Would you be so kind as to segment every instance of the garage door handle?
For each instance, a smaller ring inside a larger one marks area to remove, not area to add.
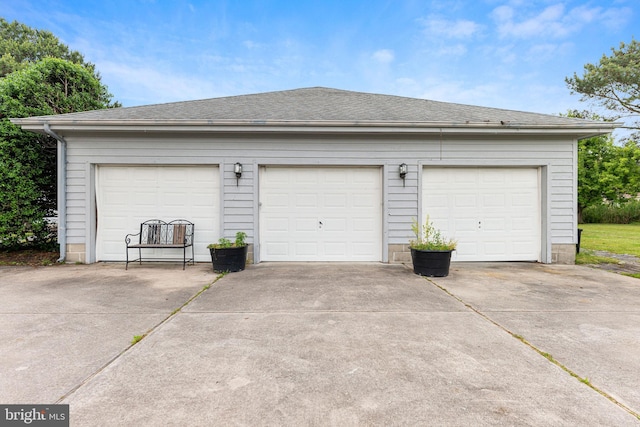
[[[319,227],[321,230],[323,226],[323,222],[321,221],[319,221]]]

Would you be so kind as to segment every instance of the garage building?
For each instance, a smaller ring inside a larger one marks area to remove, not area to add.
[[[222,237],[233,238],[238,230],[247,232],[252,261],[408,262],[412,220],[424,221],[427,215],[444,234],[459,241],[453,261],[525,261],[573,263],[577,238],[577,140],[610,132],[616,124],[524,112],[439,102],[428,100],[317,87],[265,93],[11,120],[26,130],[50,134],[59,140],[59,240],[67,262],[124,261],[125,255],[124,235],[137,232],[140,222],[154,218],[169,220],[181,218],[195,222],[195,259],[202,262],[210,261],[206,246]],[[157,256],[174,256],[165,250]]]

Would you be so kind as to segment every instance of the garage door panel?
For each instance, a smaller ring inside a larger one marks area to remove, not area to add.
[[[280,232],[284,233],[288,232],[290,228],[289,225],[289,217],[274,217],[269,219],[268,223],[265,225],[274,232]]]
[[[317,195],[311,194],[300,193],[296,193],[294,197],[294,207],[299,209],[304,208],[317,208],[319,204]],[[283,205],[287,210],[291,207],[288,205]]]
[[[109,242],[104,245],[104,251],[107,253],[112,253],[123,252],[124,238],[123,238],[122,242],[118,243],[113,241]],[[124,233],[124,230],[120,231]]]
[[[167,192],[162,195],[161,200],[162,206],[166,206],[169,210],[173,207],[178,207],[182,208],[188,205],[189,201],[185,194],[178,192]]]
[[[260,169],[260,259],[266,261],[352,261],[357,260],[380,261],[382,241],[381,182],[379,168],[285,167],[269,167]],[[286,212],[295,226],[287,236],[278,236],[278,231],[270,226],[273,217],[278,217],[278,212]],[[362,240],[362,245],[370,248],[365,251],[353,245],[355,240]],[[289,194],[290,198],[281,197],[274,201],[273,194]],[[276,241],[289,248],[285,251],[272,244]]]
[[[513,186],[530,188],[534,188],[536,187],[530,178],[531,174],[532,173],[528,173],[535,170],[533,169],[522,169],[518,171],[512,169],[512,173],[508,176],[508,182]]]
[[[457,234],[468,232],[466,233],[476,233],[478,228],[478,222],[475,216],[472,218],[455,218],[455,225],[452,230],[448,227],[438,226],[436,222],[433,220],[434,225],[442,231],[444,235],[450,236],[453,232],[454,229]]]
[[[481,225],[481,231],[485,233],[508,233],[511,229],[511,221],[504,217],[499,217],[497,218],[484,219]]]
[[[443,175],[439,180],[445,184],[453,181],[458,184],[466,184],[472,187],[477,186],[477,178],[471,170],[461,169],[455,174],[448,173]]]
[[[289,255],[289,244],[286,242],[271,242],[263,244],[267,247],[268,252],[279,256],[288,257]]]
[[[141,168],[132,171],[129,175],[135,182],[144,183],[146,187],[151,188],[157,187],[159,185],[158,180],[158,176],[157,171],[152,168]]]
[[[425,176],[423,173],[423,181],[424,183],[428,183],[432,188],[437,188],[442,186],[442,184],[446,184],[448,181],[448,177],[444,175],[433,175]]]
[[[116,194],[112,193],[108,196],[106,202],[113,206],[118,205],[124,205],[129,206],[134,200],[138,208],[147,207],[152,207],[149,209],[155,209],[155,207],[158,203],[158,196],[155,189],[153,192],[149,191],[137,191],[133,190],[131,196],[133,197],[123,197]],[[115,192],[119,191],[118,188],[114,188]],[[119,204],[118,199],[122,199]]]
[[[169,168],[160,175],[159,180],[162,184],[169,184],[175,182],[179,184],[186,184],[189,182],[188,177],[188,173],[185,173],[184,170],[176,168]]]
[[[122,195],[120,195],[114,192],[115,193],[109,193],[104,195],[103,200],[111,205],[116,206],[127,206],[129,202],[129,198],[127,197],[122,197]],[[141,195],[136,194],[135,196],[142,196],[145,194],[139,194]]]
[[[334,193],[324,193],[324,202],[322,205],[323,207],[331,209],[331,208],[336,209],[342,210],[348,207],[347,202],[347,196],[342,193],[332,192]]]
[[[318,253],[318,244],[314,242],[299,242],[294,244],[294,250],[295,248],[294,254],[297,256],[306,257],[305,260],[308,260],[310,256],[315,257]]]
[[[274,194],[269,194],[265,202],[274,208],[282,207],[285,208],[289,205],[289,195],[285,193],[276,193]]]
[[[528,193],[516,194],[513,195],[511,204],[513,207],[517,207],[532,208],[536,205],[533,192],[526,192]]]
[[[377,203],[379,203],[379,194],[359,194],[355,193],[352,199],[353,202],[351,207],[355,209],[369,209]]]
[[[98,211],[96,253],[98,261],[124,261],[126,257],[124,239],[126,234],[139,232],[140,223],[150,219],[160,219],[168,221],[175,219],[187,219],[195,223],[195,256],[197,261],[210,261],[210,256],[206,245],[219,237],[219,215],[216,207],[219,202],[219,175],[217,167],[178,166],[99,166],[97,170],[96,191]],[[182,258],[182,250],[145,250],[143,256],[159,258]],[[134,250],[129,253],[134,257]]]
[[[457,208],[462,208],[473,207],[477,206],[478,202],[476,194],[459,194],[454,196],[454,206]]]
[[[505,174],[502,170],[488,170],[481,175],[479,181],[483,184],[487,184],[494,187],[498,184],[505,184],[507,178]]]
[[[435,226],[441,229],[446,236],[458,240],[458,249],[453,255],[453,260],[464,261],[527,261],[540,259],[541,245],[541,221],[538,171],[534,168],[433,168],[425,167],[423,171],[423,213],[431,216]]]
[[[347,243],[340,241],[327,241],[324,245],[325,249],[325,253],[330,257],[343,257],[347,255]]]
[[[470,256],[474,256],[478,254],[479,252],[478,248],[478,244],[476,242],[468,241],[464,240],[461,236],[458,242],[457,247],[457,251],[467,254]],[[455,256],[455,251],[454,254]]]
[[[294,172],[295,174],[295,178],[299,183],[303,184],[307,184],[316,185],[320,184],[318,174],[316,170],[310,169],[300,169],[296,170],[293,170],[286,174],[289,178],[289,182]]]
[[[448,202],[448,197],[445,195],[430,193],[429,193],[425,195],[426,200],[425,200],[428,205],[431,206],[443,207],[446,209]]]
[[[323,219],[322,230],[325,234],[330,233],[341,233],[339,234],[345,233],[349,231],[347,224],[347,219],[340,217],[334,218],[325,216]]]
[[[353,220],[352,230],[357,233],[367,233],[378,225],[376,221],[369,217],[355,217]]]
[[[512,246],[514,253],[519,254],[530,257],[536,255],[530,248],[534,247],[536,242],[533,240],[525,240],[513,242],[513,246]]]
[[[353,252],[356,257],[360,260],[366,260],[376,255],[371,246],[369,242],[365,241],[361,242],[354,241],[352,244],[353,248]]]
[[[507,205],[505,194],[501,193],[490,193],[488,194],[484,194],[482,203],[484,207],[491,208],[498,208],[502,209]]]
[[[294,218],[295,223],[295,227],[292,232],[303,234],[305,234],[310,238],[314,238],[318,228],[318,221],[316,217],[312,217]],[[309,236],[309,232],[313,234],[312,236]]]
[[[345,170],[335,170],[329,174],[323,174],[323,178],[324,183],[329,185],[333,184],[341,187],[347,184],[349,180],[348,177],[348,170],[344,169]],[[361,183],[366,183],[366,181],[361,181]],[[359,178],[355,177],[354,181]]]
[[[484,244],[485,253],[490,256],[500,256],[506,252],[507,245],[502,241],[489,241]]]
[[[535,225],[534,220],[528,217],[523,217],[525,218],[519,217],[521,218],[512,218],[512,231],[531,231],[536,229]]]

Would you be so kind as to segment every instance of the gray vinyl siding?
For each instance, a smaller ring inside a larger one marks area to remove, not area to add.
[[[87,207],[86,192],[89,181],[86,172],[84,162],[76,162],[71,159],[67,158],[67,175],[66,192],[67,214],[67,237],[68,243],[85,243],[87,214],[88,210]]]
[[[575,142],[569,137],[544,137],[524,136],[518,139],[489,139],[489,137],[441,140],[433,137],[415,136],[308,136],[274,135],[242,136],[158,134],[138,136],[129,134],[120,134],[116,137],[67,137],[67,243],[72,244],[86,244],[93,201],[87,199],[95,194],[91,188],[90,165],[110,164],[135,165],[219,165],[222,181],[220,208],[222,215],[221,231],[225,237],[233,237],[236,231],[246,231],[251,243],[255,237],[257,220],[258,165],[352,166],[378,166],[385,170],[383,187],[387,193],[383,199],[386,203],[384,214],[388,232],[385,244],[404,244],[412,237],[410,227],[412,219],[417,217],[420,205],[419,192],[422,166],[548,166],[550,189],[548,203],[550,211],[549,233],[552,244],[571,244],[576,242],[576,199]],[[399,163],[405,163],[410,167],[404,185],[398,174]],[[243,176],[237,181],[232,169],[235,162],[243,163]]]
[[[254,215],[254,196],[253,183],[257,181],[257,177],[251,163],[240,161],[243,165],[243,170],[241,178],[237,180],[234,171],[234,166],[237,161],[230,161],[221,165],[223,172],[223,199],[222,220],[221,229],[227,238],[234,238],[237,231],[242,231],[248,234],[250,241],[253,241]]]

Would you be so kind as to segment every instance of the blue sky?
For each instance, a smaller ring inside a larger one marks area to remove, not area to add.
[[[563,79],[575,72],[581,75],[585,63],[595,63],[613,47],[640,36],[640,2],[636,0],[450,0],[428,1],[408,0],[382,1],[320,0],[316,1],[266,0],[235,1],[173,0],[0,0],[0,15],[9,21],[17,20],[32,27],[49,30],[96,65],[112,95],[125,106],[130,106],[319,86],[553,114],[591,106],[570,93]]]

